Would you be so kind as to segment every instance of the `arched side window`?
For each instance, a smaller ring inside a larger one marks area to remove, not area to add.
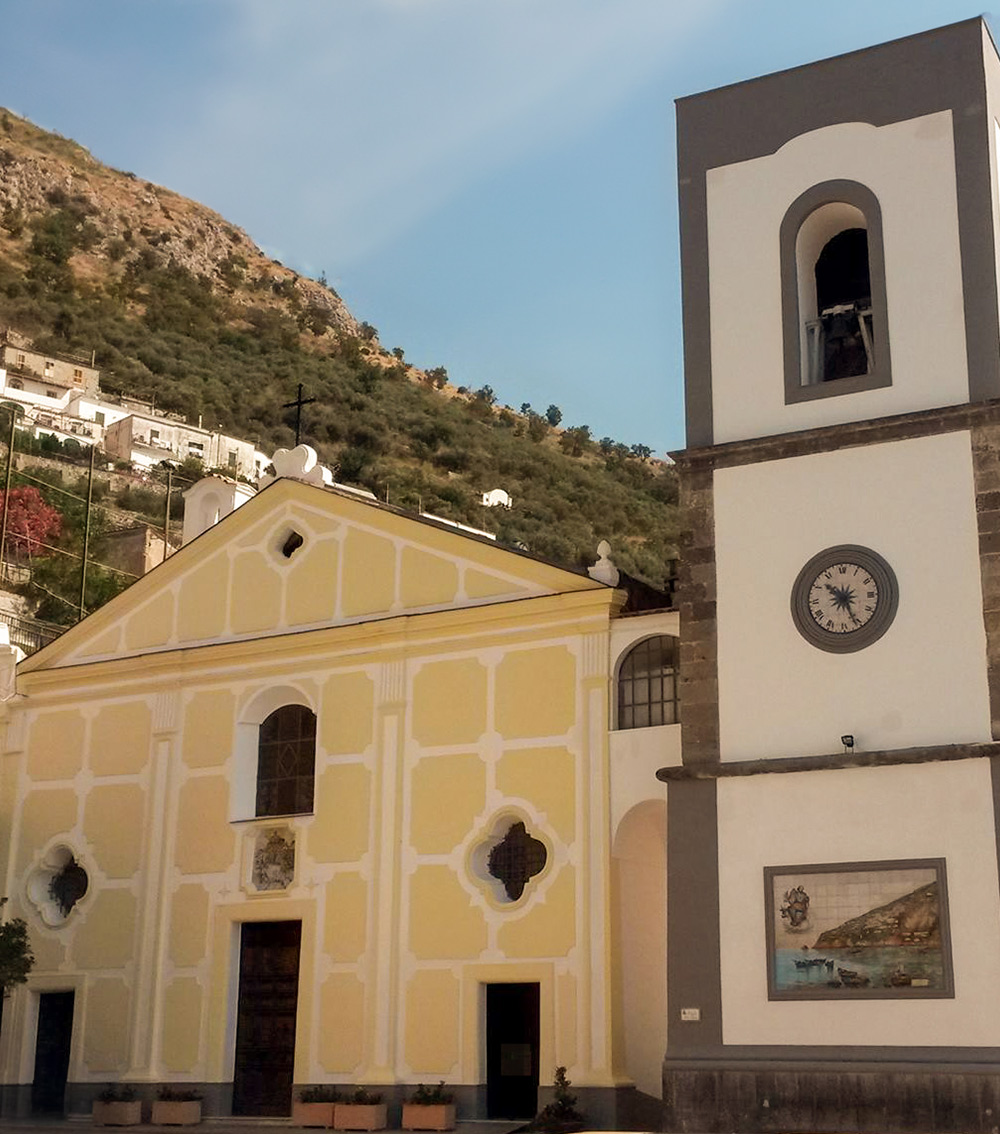
[[[891,385],[891,374],[881,217],[878,200],[867,187],[852,181],[829,181],[809,189],[794,202],[783,219],[780,234],[782,305],[786,404]]]
[[[316,735],[316,715],[304,705],[290,704],[281,706],[266,717],[259,727],[257,772],[256,813],[257,817],[311,813],[313,808]]]
[[[658,635],[641,640],[632,646],[620,663],[617,680],[617,729],[629,729],[677,723],[677,667],[678,639],[669,635]]]

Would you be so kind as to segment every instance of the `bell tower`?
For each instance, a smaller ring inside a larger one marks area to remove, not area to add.
[[[682,764],[659,771],[668,786],[668,1048],[664,1064],[665,1129],[971,1129],[974,1089],[1000,1093],[1000,1013],[983,1011],[984,1000],[1000,999],[1000,882],[998,878],[1000,771],[1000,319],[998,312],[1000,61],[984,21],[977,19],[679,101],[678,122],[688,447],[678,458],[686,526],[680,584]]]

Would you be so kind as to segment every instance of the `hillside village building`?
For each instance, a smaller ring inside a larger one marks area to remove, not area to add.
[[[40,352],[26,338],[8,329],[0,334],[0,399],[20,407],[23,414],[19,427],[37,437],[51,435],[62,441],[72,439],[84,445],[101,444],[110,455],[148,470],[166,460],[179,463],[192,456],[209,467],[229,470],[231,475],[256,480],[267,467],[267,457],[250,442],[212,430],[189,425],[181,415],[157,413],[152,405],[133,398],[104,395],[99,386],[100,371],[81,357]]]

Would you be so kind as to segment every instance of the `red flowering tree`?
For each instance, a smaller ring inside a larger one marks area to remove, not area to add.
[[[60,535],[62,518],[58,510],[48,505],[37,488],[32,486],[12,488],[9,493],[0,492],[0,524],[6,512],[4,547],[4,558],[23,560],[44,550],[42,545],[52,543]]]

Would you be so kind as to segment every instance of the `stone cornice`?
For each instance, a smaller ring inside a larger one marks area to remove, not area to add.
[[[867,445],[897,441],[972,428],[977,425],[1000,424],[1000,398],[989,401],[957,405],[869,420],[845,423],[808,430],[682,450],[670,454],[682,471],[731,467]]]

